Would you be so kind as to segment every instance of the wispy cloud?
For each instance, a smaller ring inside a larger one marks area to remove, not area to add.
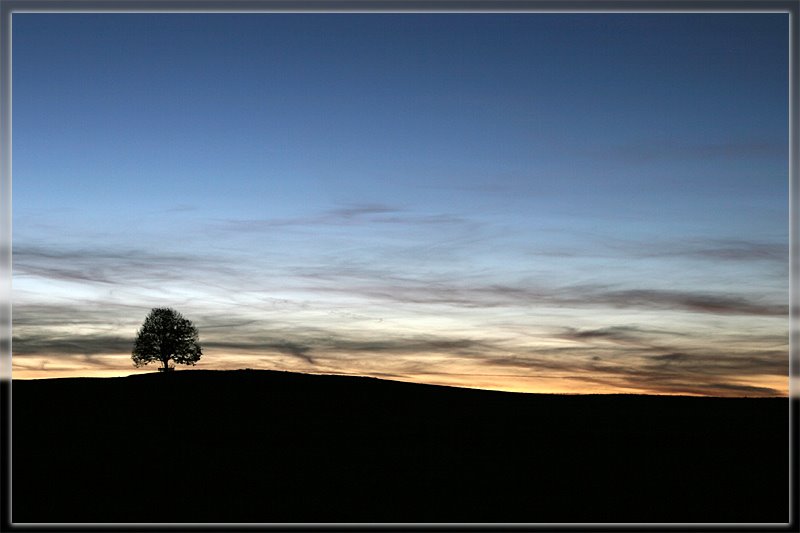
[[[786,376],[788,372],[788,346],[769,349],[748,349],[722,336],[712,342],[700,335],[672,335],[670,331],[624,324],[602,328],[582,329],[567,327],[540,335],[541,345],[520,342],[512,337],[469,336],[453,334],[398,334],[390,330],[358,331],[277,325],[266,321],[243,321],[219,316],[215,321],[202,316],[201,339],[205,354],[224,364],[226,354],[246,354],[254,368],[261,364],[273,368],[277,355],[286,355],[297,361],[289,367],[309,371],[355,373],[365,375],[391,375],[408,378],[425,375],[464,379],[470,378],[495,379],[497,383],[513,383],[515,379],[560,379],[604,385],[618,391],[647,391],[659,393],[775,395],[781,393],[776,389],[741,383],[750,376]],[[14,357],[23,366],[44,356],[55,363],[61,358],[84,357],[88,364],[98,357],[130,353],[135,328],[115,333],[71,333],[55,328],[27,328],[14,338]]]
[[[174,213],[191,212],[199,211],[200,208],[195,205],[185,204],[178,204],[170,208],[166,209],[166,212],[170,213]]]
[[[321,217],[324,219],[343,220],[350,220],[362,217],[367,217],[373,215],[381,215],[389,213],[397,213],[402,211],[400,208],[383,204],[358,204],[331,210]]]
[[[312,347],[301,342],[286,340],[275,340],[266,332],[260,340],[256,339],[243,340],[214,338],[209,341],[203,341],[202,344],[206,349],[248,351],[255,353],[276,352],[292,356],[310,365],[315,365],[316,363],[312,355]]]
[[[131,338],[115,335],[91,334],[87,335],[65,334],[58,334],[51,332],[40,332],[42,333],[12,337],[12,351],[14,356],[35,355],[45,354],[50,355],[72,355],[77,354],[86,355],[113,354],[131,351],[133,343]]]
[[[788,375],[788,351],[766,352],[758,355],[702,351],[690,353],[657,353],[661,348],[623,350],[596,347],[585,349],[563,348],[556,350],[535,350],[529,355],[487,356],[473,360],[485,369],[474,373],[481,375],[492,375],[500,368],[513,369],[513,375],[536,377],[543,375],[553,375],[562,379],[605,385],[621,391],[629,390],[671,394],[681,393],[692,394],[708,394],[726,396],[736,392],[758,395],[778,395],[784,393],[778,389],[754,386],[740,383],[751,376],[762,377],[768,374],[778,380]]]
[[[606,159],[615,159],[633,163],[644,163],[672,159],[688,159],[693,160],[763,158],[787,157],[788,147],[787,143],[767,140],[741,140],[711,143],[684,143],[661,140],[611,147],[603,151],[595,151],[593,155]]]
[[[354,204],[306,216],[285,218],[229,219],[214,222],[209,225],[210,231],[260,232],[274,229],[296,227],[326,227],[353,226],[367,224],[426,225],[456,224],[467,223],[464,218],[450,214],[418,214],[400,207],[382,204]]]
[[[204,273],[204,277],[217,277],[235,275],[236,271],[232,266],[233,262],[198,254],[186,254],[148,251],[139,249],[119,249],[114,247],[98,248],[70,248],[55,246],[32,246],[20,245],[13,248],[13,264],[15,276],[33,276],[55,280],[86,282],[108,284],[129,284],[133,282],[162,282],[168,280],[183,280],[197,272]]]
[[[563,235],[558,245],[549,243],[544,246],[535,246],[527,245],[522,248],[526,254],[541,257],[557,257],[582,259],[601,258],[616,258],[628,261],[649,260],[695,260],[719,265],[725,263],[768,263],[788,265],[789,251],[788,232],[785,239],[765,240],[727,239],[701,236],[687,237],[679,240],[658,238],[642,239],[622,238],[618,236],[589,231],[575,230],[558,230],[548,229]]]
[[[788,315],[788,306],[779,304],[763,303],[741,296],[731,296],[722,294],[682,291],[642,289],[597,291],[586,298],[588,302],[598,305],[606,305],[619,308],[642,308],[687,311],[701,313],[743,315],[774,316]]]
[[[547,287],[503,285],[498,284],[466,286],[442,283],[431,284],[418,281],[408,281],[404,283],[387,283],[367,285],[353,285],[342,288],[336,286],[318,287],[319,291],[342,292],[359,295],[365,298],[395,302],[400,304],[431,305],[446,305],[458,307],[484,308],[512,306],[568,307],[575,308],[598,307],[686,311],[690,312],[729,315],[788,316],[788,305],[762,302],[743,296],[714,293],[653,289],[614,289],[607,286],[589,284],[565,286],[556,288]]]
[[[718,262],[723,261],[740,262],[763,261],[780,262],[788,264],[789,248],[788,241],[783,243],[732,239],[714,239],[688,238],[680,241],[634,241],[608,240],[606,245],[611,251],[629,256],[644,258],[686,258]]]
[[[582,341],[587,341],[604,340],[627,344],[640,342],[644,334],[653,334],[655,330],[648,330],[631,326],[615,326],[611,327],[591,329],[582,329],[568,328],[564,333],[557,335],[561,338],[569,340]]]
[[[103,297],[42,302],[41,298],[14,303],[14,358],[22,365],[44,358],[95,361],[115,354],[125,366],[136,331],[153,302],[108,295],[150,285],[156,298],[175,284],[204,289],[188,299],[189,309],[171,301],[199,326],[205,352],[223,363],[227,354],[237,354],[269,367],[279,361],[285,368],[317,372],[343,372],[405,376],[482,376],[485,381],[536,378],[602,385],[620,391],[734,395],[739,394],[768,395],[779,389],[745,381],[750,376],[771,376],[777,379],[788,372],[788,347],[781,337],[782,319],[788,316],[788,304],[770,297],[736,292],[668,289],[608,283],[554,284],[525,275],[500,283],[492,272],[427,268],[424,258],[430,258],[434,266],[468,253],[473,235],[464,235],[465,242],[446,243],[441,257],[415,241],[418,252],[411,260],[415,268],[403,269],[366,255],[317,257],[318,263],[275,267],[282,277],[272,281],[252,263],[198,254],[118,249],[21,246],[15,249],[15,274],[103,287]],[[778,324],[750,332],[714,325],[708,338],[664,327],[613,320],[618,310],[689,313],[710,324],[747,317]],[[779,261],[780,247],[748,241],[708,241],[676,249],[682,254],[725,261]],[[406,217],[407,213],[388,206],[359,205],[328,213],[332,220],[366,222],[382,217]],[[460,329],[423,325],[427,316],[434,322],[460,317]],[[575,319],[602,310],[604,327]],[[483,322],[466,334],[468,321],[488,314],[496,317],[491,324]],[[548,316],[547,326],[531,326],[533,316]],[[286,289],[282,296],[270,291],[272,286]],[[512,334],[530,327],[535,333]],[[212,284],[220,289],[209,296]]]

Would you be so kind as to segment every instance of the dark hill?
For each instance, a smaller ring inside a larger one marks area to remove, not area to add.
[[[789,452],[789,399],[732,399],[620,395],[576,396],[519,394],[431,386],[351,377],[306,375],[266,371],[191,371],[107,379],[65,379],[12,382],[13,522],[525,522],[786,522],[788,518]]]

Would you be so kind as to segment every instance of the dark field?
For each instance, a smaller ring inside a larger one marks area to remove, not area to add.
[[[361,378],[305,375],[266,371],[181,371],[110,379],[68,379],[13,382],[12,522],[551,522],[787,522],[789,518],[789,399],[732,399],[617,395],[599,396],[528,395],[420,385]]]

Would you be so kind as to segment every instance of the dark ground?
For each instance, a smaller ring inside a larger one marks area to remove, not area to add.
[[[192,371],[103,379],[65,379],[12,382],[12,522],[463,522],[787,522],[789,518],[789,399],[735,399],[615,395],[581,396],[517,394],[420,385],[363,378],[306,375],[266,371]]]

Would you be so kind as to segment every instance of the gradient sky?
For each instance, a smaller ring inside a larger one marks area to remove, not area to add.
[[[13,14],[13,376],[17,378],[126,375],[155,368],[133,369],[130,354],[136,331],[151,307],[172,306],[198,325],[204,355],[196,369],[261,368],[324,373],[346,373],[425,382],[532,392],[630,392],[729,395],[785,395],[788,391],[788,26],[789,14]]]

